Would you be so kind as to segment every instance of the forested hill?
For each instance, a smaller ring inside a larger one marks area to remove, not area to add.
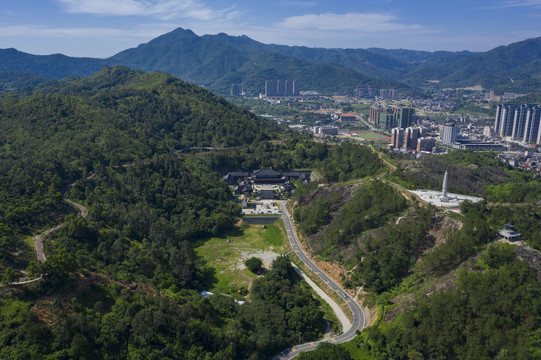
[[[274,136],[277,127],[244,110],[236,107],[208,91],[164,73],[143,74],[123,67],[105,68],[88,78],[72,78],[37,88],[33,94],[25,97],[5,96],[0,103],[2,157],[14,159],[32,156],[60,158],[75,162],[79,169],[93,170],[93,162],[117,164],[139,158],[145,158],[157,153],[165,153],[186,147],[199,146],[227,147],[247,144]]]
[[[9,231],[17,233],[32,220],[33,226],[39,226],[41,216],[60,208],[61,200],[60,194],[69,183],[107,167],[124,164],[194,146],[217,147],[239,146],[272,138],[278,129],[273,123],[262,120],[250,113],[232,105],[208,91],[163,73],[146,74],[121,67],[105,68],[93,76],[63,80],[39,89],[29,96],[6,96],[0,99],[0,216]]]
[[[239,307],[231,297],[217,296],[203,299],[199,291],[211,288],[217,280],[212,269],[194,252],[194,242],[234,229],[241,207],[231,201],[231,190],[205,161],[205,154],[177,153],[173,151],[195,146],[215,147],[260,145],[278,136],[278,127],[230,104],[209,92],[163,73],[146,74],[119,67],[104,69],[89,78],[65,80],[42,87],[27,96],[6,95],[0,99],[0,283],[0,359],[264,359],[296,343],[300,332],[306,340],[319,338],[326,327],[318,302],[300,283],[300,279],[286,257],[276,258],[264,279],[255,280],[249,303]],[[33,236],[52,228],[57,229],[43,238],[45,258],[43,263],[36,261]],[[66,196],[88,208],[88,216],[82,219],[63,200]],[[24,275],[34,278],[28,285],[14,284]]]

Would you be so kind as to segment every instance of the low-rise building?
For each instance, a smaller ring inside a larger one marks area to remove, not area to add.
[[[257,183],[283,183],[284,181],[281,172],[276,171],[272,169],[258,169],[260,170],[255,170],[252,174],[252,180],[254,184]]]
[[[353,113],[344,113],[340,115],[340,121],[356,121],[357,119],[355,114]]]
[[[331,125],[326,125],[322,126],[315,126],[313,127],[313,131],[315,136],[323,136],[330,135],[328,136],[338,135],[339,133],[339,128]]]
[[[498,234],[504,238],[509,241],[520,241],[520,235],[522,235],[514,230],[514,226],[510,224],[506,224],[502,230],[498,230]]]
[[[462,140],[456,142],[451,145],[452,148],[464,150],[473,150],[496,151],[504,151],[508,149],[502,144],[498,143],[483,142],[474,140]]]
[[[276,192],[272,190],[262,190],[258,191],[258,197],[259,199],[272,200],[276,198]]]

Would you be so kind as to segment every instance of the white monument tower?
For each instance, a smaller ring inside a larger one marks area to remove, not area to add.
[[[450,200],[448,196],[447,196],[448,178],[448,172],[447,169],[444,175],[442,190],[442,194],[440,198],[440,200],[445,202]]]
[[[459,203],[466,200],[472,202],[476,203],[482,201],[482,198],[458,194],[452,193],[447,193],[448,183],[448,172],[446,169],[444,176],[442,188],[442,191],[422,190],[411,191],[418,196],[424,201],[432,204],[439,207],[452,208],[459,208]]]

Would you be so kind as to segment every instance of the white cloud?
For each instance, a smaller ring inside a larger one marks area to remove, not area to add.
[[[247,12],[245,11],[231,11],[226,14],[226,19],[229,20],[236,20],[242,18],[242,16]]]
[[[289,0],[285,0],[281,2],[281,5],[302,8],[314,7],[318,5],[319,3],[315,1],[299,1],[293,0],[287,1]]]
[[[208,7],[196,0],[116,0],[113,2],[110,0],[57,0],[69,13],[90,14],[108,16],[150,16],[162,19],[185,18],[192,18],[202,20],[211,20],[223,15],[224,11],[220,10],[216,11]]]
[[[370,33],[375,33],[411,30],[418,31],[427,30],[422,26],[401,24],[397,22],[395,17],[389,14],[375,13],[350,13],[342,14],[327,13],[323,14],[309,14],[285,18],[281,23],[277,24],[277,27],[282,28],[296,30],[310,30],[333,31],[354,31]]]
[[[0,26],[0,48],[12,47],[32,54],[44,54],[61,53],[71,56],[108,57],[128,48],[134,47],[140,44],[151,40],[178,27],[178,24],[154,23],[156,24],[146,24],[128,28],[92,27],[68,27],[58,28],[38,25]]]
[[[508,1],[493,5],[494,6],[490,6],[487,8],[494,9],[499,9],[517,7],[530,7],[541,8],[541,0],[516,0],[512,1]]]
[[[0,37],[16,37],[27,36],[47,38],[60,37],[82,38],[91,37],[111,37],[134,38],[139,38],[143,35],[148,36],[148,29],[142,29],[138,30],[130,29],[100,28],[56,28],[34,25],[22,25],[18,26],[14,26],[0,27]],[[160,34],[160,29],[156,35]]]

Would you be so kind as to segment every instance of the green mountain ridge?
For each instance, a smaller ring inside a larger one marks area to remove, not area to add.
[[[98,71],[107,63],[103,59],[70,57],[62,54],[44,55],[33,55],[18,51],[15,49],[12,48],[8,49],[0,49],[0,71],[16,71],[29,72],[50,79],[57,79],[72,76],[87,76]]]
[[[448,64],[442,64],[419,69],[407,75],[409,79],[415,78],[441,80],[442,86],[464,86],[481,85],[486,88],[495,88],[499,90],[524,90],[528,91],[537,90],[541,82],[541,38],[533,38],[505,46],[501,46],[486,52],[470,56]]]
[[[295,79],[299,81],[303,90],[314,90],[326,93],[350,93],[356,85],[371,84],[375,86],[404,88],[404,85],[369,78],[356,70],[332,61],[318,62],[310,61],[301,57],[278,51],[272,46],[259,43],[246,37],[234,37],[223,34],[199,36],[190,31],[179,28],[138,47],[121,52],[108,60],[115,64],[120,64],[140,70],[147,71],[159,70],[168,72],[183,79],[197,83],[220,93],[227,93],[233,83],[241,84],[244,89],[256,93],[264,92],[264,81],[270,79]]]
[[[179,28],[134,48],[127,49],[107,59],[73,58],[58,54],[43,56],[26,54],[13,49],[0,49],[0,71],[14,71],[29,72],[50,79],[58,79],[71,76],[88,76],[106,65],[111,66],[121,65],[147,72],[162,71],[206,87],[215,92],[227,94],[232,83],[241,84],[244,89],[256,94],[264,91],[264,81],[270,79],[295,79],[300,81],[302,90],[314,90],[329,94],[335,93],[350,94],[356,85],[371,85],[375,87],[401,89],[406,92],[411,92],[406,83],[414,86],[430,80],[440,80],[442,86],[462,87],[481,84],[486,88],[493,88],[497,90],[532,90],[538,86],[541,73],[541,38],[530,39],[505,46],[501,46],[483,53],[438,51],[433,52],[402,49],[333,49],[264,44],[245,36],[231,36],[224,33],[199,36],[189,30]],[[26,81],[21,73],[21,84]]]

